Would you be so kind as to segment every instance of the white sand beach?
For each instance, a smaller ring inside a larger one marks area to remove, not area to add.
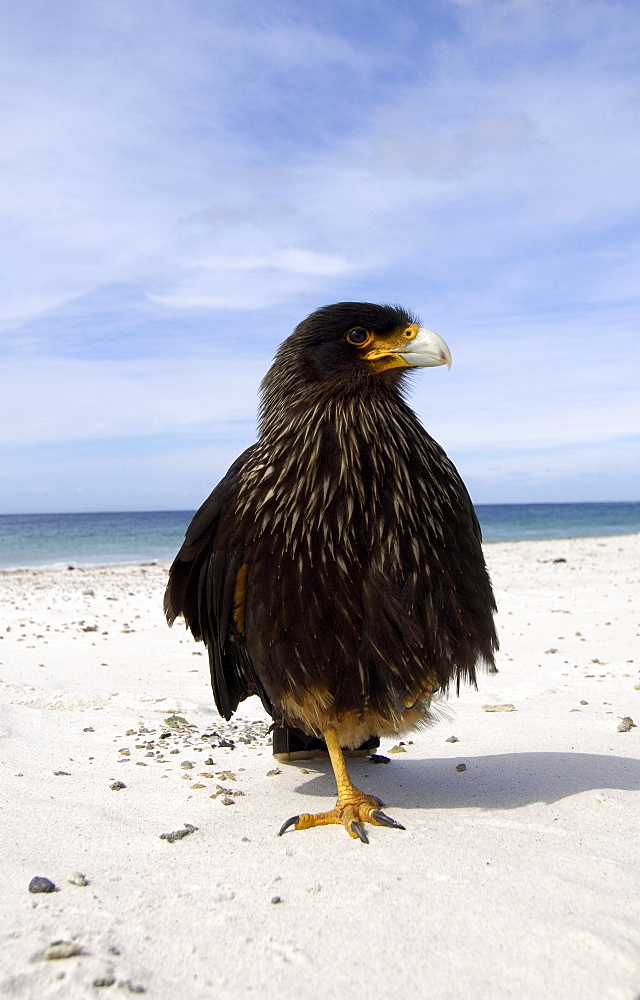
[[[448,701],[445,722],[404,738],[398,753],[382,741],[389,763],[351,762],[354,783],[382,798],[407,831],[369,827],[369,846],[353,840],[338,826],[275,835],[289,816],[332,807],[336,792],[328,761],[278,766],[271,757],[267,718],[254,698],[228,724],[218,718],[213,705],[206,656],[181,627],[167,628],[161,612],[167,566],[27,570],[1,573],[0,682],[2,785],[0,996],[21,998],[79,998],[144,994],[155,1000],[324,997],[363,1000],[375,996],[462,1000],[638,1000],[640,980],[640,536],[491,544],[485,548],[499,603],[500,672]],[[34,894],[27,889],[34,875],[51,879],[57,891]],[[180,830],[188,834],[169,841],[161,835]],[[639,725],[618,731],[625,716]]]

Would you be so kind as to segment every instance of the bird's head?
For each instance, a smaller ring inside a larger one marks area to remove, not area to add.
[[[451,365],[451,356],[448,346],[436,333],[421,326],[416,318],[400,307],[360,302],[342,302],[319,308],[299,324],[280,350],[291,359],[295,356],[300,366],[300,373],[306,381],[348,380],[351,384],[361,379],[374,377],[393,369],[399,372],[409,368]]]

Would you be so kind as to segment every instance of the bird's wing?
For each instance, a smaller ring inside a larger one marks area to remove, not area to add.
[[[180,614],[196,639],[204,641],[208,649],[213,690],[217,708],[222,716],[229,720],[241,700],[252,694],[259,694],[269,712],[271,707],[267,697],[255,674],[245,648],[243,632],[244,604],[244,584],[246,580],[246,568],[241,547],[231,539],[235,501],[238,493],[240,472],[256,446],[251,446],[233,463],[226,475],[196,513],[187,531],[185,540],[171,567],[164,602],[165,613],[170,626]]]

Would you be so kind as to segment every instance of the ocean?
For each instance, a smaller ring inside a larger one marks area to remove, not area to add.
[[[172,561],[180,545],[194,511],[160,511],[154,512],[0,515],[0,569],[90,565],[132,564]],[[632,534],[640,532],[640,503],[615,503],[510,504],[476,505],[485,541],[490,542]]]

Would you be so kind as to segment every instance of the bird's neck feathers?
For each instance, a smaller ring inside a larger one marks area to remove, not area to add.
[[[387,422],[403,416],[413,415],[404,402],[404,384],[408,369],[389,370],[383,374],[370,374],[360,367],[339,372],[331,371],[320,377],[317,371],[298,351],[288,350],[286,341],[280,349],[274,363],[263,380],[261,388],[260,425],[260,441],[274,443],[283,436],[289,438],[301,430],[305,436],[313,435],[325,415],[355,434],[375,432],[375,428],[381,417]]]
[[[351,518],[365,518],[379,546],[390,545],[394,539],[377,514],[382,503],[392,502],[398,515],[411,522],[416,515],[412,483],[414,470],[429,461],[428,453],[433,443],[401,396],[398,385],[375,376],[350,386],[337,382],[330,385],[303,381],[281,364],[270,371],[264,380],[260,435],[257,445],[241,476],[238,514],[253,524],[256,534],[282,527],[295,542],[295,524],[305,537],[319,531],[329,537],[331,525],[340,533],[356,531]],[[330,519],[325,516],[332,507],[338,513]]]

